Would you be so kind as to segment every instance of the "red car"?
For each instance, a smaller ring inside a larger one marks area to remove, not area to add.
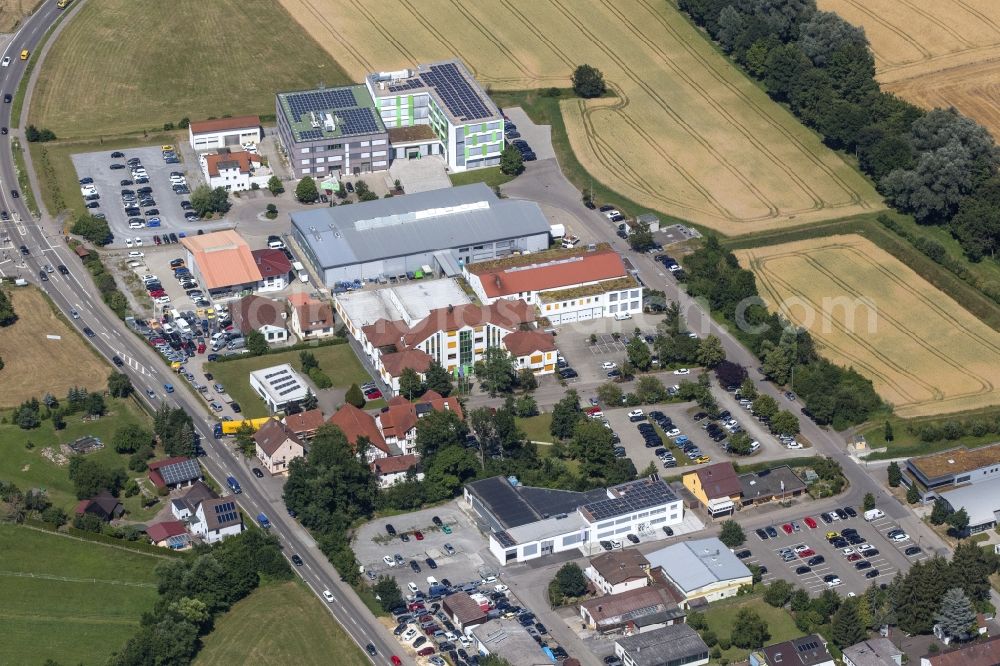
[[[149,292],[150,297],[155,298],[160,297],[166,295],[165,291],[161,289],[157,289],[159,290],[153,290]]]
[[[421,531],[417,530],[412,533],[417,541],[420,541],[424,539],[424,536]]]
[[[403,664],[402,663],[399,657],[395,655],[391,655],[391,661],[393,665],[394,666],[400,666]]]
[[[806,558],[815,555],[815,551],[812,549],[807,549],[797,554],[801,558]]]
[[[383,397],[383,395],[380,390],[376,388],[369,391],[365,393],[366,399],[369,400],[375,400],[379,399]]]
[[[782,525],[782,527],[783,531],[787,534],[792,534],[794,530],[793,531],[793,527],[790,522]]]
[[[816,529],[817,525],[816,520],[808,516],[803,519],[803,522],[811,529]]]
[[[861,555],[857,553],[853,553],[847,556],[847,561],[850,562],[854,562],[862,559]]]
[[[197,347],[197,353],[201,354],[205,352],[206,351],[206,347],[205,343],[199,343]]]
[[[418,651],[417,654],[419,656],[427,656],[431,655],[435,653],[435,648],[431,646],[427,646]]]

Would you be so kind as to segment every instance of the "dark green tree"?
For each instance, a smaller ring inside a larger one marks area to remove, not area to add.
[[[416,449],[425,459],[432,456],[445,449],[462,445],[468,433],[468,426],[452,411],[431,411],[417,421]]]
[[[774,607],[781,608],[785,606],[789,601],[795,588],[787,581],[781,579],[777,579],[768,585],[763,597],[765,602]]]
[[[970,523],[969,515],[964,507],[952,513],[945,519],[950,527],[950,532],[955,536],[961,538],[967,535],[967,531]]]
[[[508,393],[514,388],[516,362],[512,355],[506,350],[498,346],[488,347],[482,360],[476,363],[476,374],[483,388],[493,397],[500,393]]]
[[[127,476],[123,468],[112,468],[98,459],[75,456],[70,460],[69,473],[70,479],[73,483],[78,500],[92,497],[105,490],[117,497],[126,480]]]
[[[584,64],[577,67],[574,71],[572,77],[572,87],[577,95],[584,98],[593,98],[600,97],[605,93],[606,87],[603,76],[600,70],[587,64]]]
[[[6,290],[0,289],[0,327],[10,326],[17,321],[17,315],[15,311],[11,300]]]
[[[269,349],[269,345],[264,334],[256,330],[251,330],[246,335],[246,347],[251,355],[256,356],[260,356],[266,354]]]
[[[732,519],[728,519],[722,523],[719,538],[728,548],[735,548],[741,545],[745,542],[745,534],[742,528],[738,522]]]
[[[144,446],[151,446],[154,442],[154,437],[153,433],[140,425],[132,423],[127,423],[117,428],[112,440],[112,445],[116,452],[124,454],[130,454],[134,453]]]
[[[517,372],[516,382],[517,388],[523,391],[528,392],[536,390],[538,387],[538,381],[534,371],[529,368],[523,368]]]
[[[616,407],[622,404],[623,392],[620,384],[609,381],[597,387],[596,393],[598,400],[607,407]]]
[[[399,393],[408,400],[413,400],[420,397],[424,391],[423,384],[417,372],[411,368],[405,368],[400,377],[399,384],[400,388]]]
[[[269,179],[267,184],[267,188],[271,193],[272,195],[276,196],[284,191],[283,183],[276,175],[272,175]]]
[[[920,501],[921,497],[916,485],[915,483],[911,483],[907,490],[906,497],[907,503],[914,504]]]
[[[295,194],[297,200],[303,203],[313,203],[319,199],[319,193],[314,179],[308,176],[302,178],[296,187]],[[359,190],[359,196],[361,194]]]
[[[972,634],[976,617],[976,612],[971,602],[962,589],[957,587],[948,590],[941,599],[939,610],[935,616],[935,620],[945,635],[960,640],[966,640],[968,636]]]
[[[359,386],[355,383],[350,386],[345,395],[345,402],[354,406],[360,409],[365,405],[366,401],[365,397]]]
[[[649,347],[642,337],[638,336],[634,336],[630,340],[626,347],[627,360],[637,369],[643,371],[647,370],[651,367],[652,355]]]
[[[307,389],[307,394],[303,399],[300,406],[302,407],[302,409],[307,411],[315,409],[318,407],[318,400],[316,396],[312,393],[311,389]]]
[[[868,511],[875,508],[876,504],[876,499],[874,494],[870,493],[866,493],[863,499],[863,510]]]
[[[887,471],[887,479],[890,487],[898,487],[902,480],[902,474],[898,464],[894,461],[889,464]]]
[[[725,351],[719,338],[713,335],[709,335],[698,343],[697,358],[699,365],[708,368],[713,368],[726,359]]]
[[[758,416],[764,417],[770,420],[778,411],[778,406],[776,400],[768,394],[761,394],[752,402],[753,413]]]
[[[123,373],[113,372],[108,376],[108,391],[111,396],[121,398],[128,397],[133,391],[133,387],[130,378]]]
[[[728,439],[728,451],[733,454],[738,455],[749,455],[752,451],[752,438],[745,432],[739,432]]]
[[[436,392],[445,398],[453,391],[453,379],[446,369],[434,360],[425,374],[425,385],[427,390],[431,390]]]
[[[733,645],[746,649],[754,649],[762,647],[770,637],[766,621],[761,618],[757,612],[749,608],[742,608],[738,612],[732,626],[731,635],[731,641]]]
[[[405,602],[399,586],[394,577],[385,575],[380,575],[377,582],[373,587],[373,591],[377,598],[381,607],[385,612],[403,606]]]
[[[581,568],[575,563],[570,562],[563,565],[557,572],[554,579],[561,593],[566,597],[579,597],[584,595],[587,590],[587,580]]]
[[[229,192],[223,187],[212,188],[207,185],[200,185],[194,189],[189,198],[193,210],[202,218],[208,217],[215,213],[224,214],[230,209]]]
[[[939,497],[935,500],[930,517],[930,522],[935,525],[939,525],[945,522],[953,511],[952,507],[950,505],[944,498]]]
[[[628,238],[629,245],[635,252],[645,252],[655,245],[655,240],[647,224],[635,223],[631,228]]]
[[[886,419],[884,426],[884,437],[886,442],[890,442],[894,440],[893,428],[890,422]]]
[[[245,421],[237,428],[235,435],[235,441],[236,447],[245,458],[249,459],[255,456],[256,450],[256,442],[254,436],[255,430],[250,424]]]
[[[566,394],[553,408],[550,430],[552,435],[558,439],[567,439],[571,437],[577,424],[585,418],[579,404],[579,397],[576,391],[571,388]]]
[[[89,214],[83,214],[76,218],[70,229],[70,232],[86,239],[98,246],[103,246],[108,244],[113,240],[113,236],[106,220],[95,217]]]
[[[524,171],[524,161],[521,152],[512,145],[508,145],[502,150],[500,161],[500,170],[503,174],[513,176],[518,175]]]
[[[833,642],[842,649],[864,640],[867,634],[865,626],[858,610],[858,602],[856,598],[850,598],[844,602],[833,616],[832,623],[831,637]]]
[[[771,419],[770,427],[773,432],[780,435],[794,436],[800,432],[800,423],[798,417],[790,411],[786,410],[780,410]]]

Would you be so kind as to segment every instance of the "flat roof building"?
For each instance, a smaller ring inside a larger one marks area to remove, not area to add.
[[[263,133],[259,116],[254,115],[241,116],[190,122],[189,127],[189,143],[194,151],[206,151],[229,147],[236,148],[248,143],[257,144],[263,139]]]
[[[474,627],[471,632],[480,655],[496,655],[517,666],[551,666],[552,662],[523,626],[518,622],[512,619],[498,618]]]
[[[276,98],[276,111],[278,135],[296,177],[313,176],[321,182],[328,177],[338,179],[344,175],[353,175],[387,169],[390,161],[388,134],[366,87],[361,84],[341,87],[277,93]]]
[[[518,252],[537,252],[548,247],[550,226],[537,203],[522,200],[500,199],[484,182],[353,204],[291,213],[292,234],[316,272],[327,286],[333,287],[339,282],[385,278],[425,269],[450,275],[460,274],[462,264],[496,258]]]
[[[996,525],[1000,516],[1000,477],[972,485],[967,485],[939,493],[940,497],[946,501],[956,512],[964,508],[969,518],[969,533],[976,533],[984,531]]]
[[[288,404],[301,402],[306,396],[309,390],[301,376],[289,364],[285,363],[250,372],[250,385],[265,402],[272,413],[283,410]]]
[[[393,159],[402,159],[433,154],[442,154],[450,171],[459,171],[497,165],[504,146],[504,121],[500,110],[460,60],[449,60],[419,65],[414,69],[372,73],[367,76],[365,84],[385,126],[393,133]],[[403,128],[416,128],[427,127],[431,132],[410,135],[397,131]]]
[[[705,539],[691,540],[676,543],[646,555],[652,568],[659,567],[667,578],[684,597],[687,603],[700,597],[709,602],[737,595],[738,588],[752,583],[752,572],[718,538],[713,537]]]
[[[435,309],[468,304],[473,302],[455,279],[424,279],[376,289],[368,289],[334,293],[334,308],[352,336],[360,340],[361,329],[380,320],[400,321],[409,326],[425,318]]]
[[[663,628],[618,639],[615,644],[615,654],[621,659],[624,666],[695,666],[709,663],[709,648],[694,629],[685,624],[675,624]]]
[[[901,666],[903,652],[887,638],[879,637],[863,641],[843,649],[843,657],[845,666]]]
[[[977,448],[958,447],[942,452],[907,459],[902,481],[906,486],[915,485],[924,501],[930,501],[946,490],[964,484],[976,484],[996,478],[1000,478],[1000,442]]]

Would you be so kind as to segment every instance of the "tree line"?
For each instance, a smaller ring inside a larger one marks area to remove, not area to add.
[[[829,147],[855,154],[862,172],[870,176],[889,203],[902,212],[912,214],[920,224],[944,225],[956,238],[971,261],[994,256],[1000,247],[1000,177],[996,176],[1000,155],[988,130],[951,108],[925,111],[880,89],[875,77],[875,62],[863,29],[852,25],[833,12],[819,11],[814,0],[679,0],[679,7],[707,32],[748,74],[761,81],[772,98],[786,105],[803,123],[819,132]]]
[[[688,292],[693,296],[702,298],[730,324],[730,329],[761,361],[765,376],[780,385],[790,385],[807,406],[805,412],[821,425],[832,424],[837,431],[863,422],[884,406],[870,381],[851,368],[840,367],[819,356],[809,331],[793,326],[777,313],[768,311],[759,295],[754,275],[751,271],[741,268],[734,254],[721,246],[717,237],[711,234],[699,249],[687,257],[685,265],[688,276]],[[740,374],[726,365],[724,372],[728,374]]]

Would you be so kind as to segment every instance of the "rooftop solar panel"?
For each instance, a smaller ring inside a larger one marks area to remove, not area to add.
[[[456,117],[463,120],[472,120],[488,118],[493,116],[480,96],[463,75],[454,63],[431,66],[428,71],[421,74],[421,78],[427,86],[433,87],[449,111]]]
[[[201,475],[200,468],[196,460],[189,459],[180,462],[165,466],[160,468],[159,472],[167,485],[172,485],[199,478]]]
[[[507,548],[513,547],[517,545],[516,543],[510,536],[506,531],[500,531],[498,532],[494,532],[494,536],[498,542],[502,547]]]

